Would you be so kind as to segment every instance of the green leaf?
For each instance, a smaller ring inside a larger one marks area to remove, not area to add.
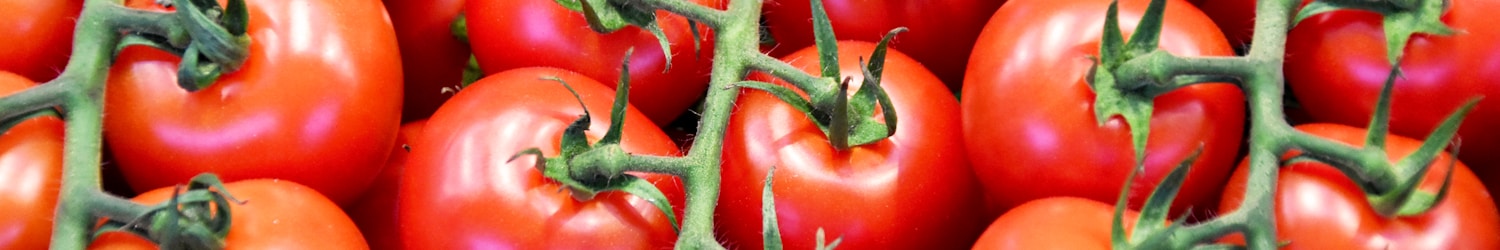
[[[621,67],[621,71],[617,86],[615,99],[611,109],[611,123],[606,134],[598,141],[598,144],[606,145],[611,144],[618,144],[621,139],[621,135],[624,123],[630,88],[629,60],[633,52],[633,48],[629,48],[626,52],[622,60]]]
[[[776,167],[773,165],[768,170],[763,184],[762,201],[763,232],[764,238],[764,245],[767,250],[773,249],[778,250],[783,248],[779,227],[777,220],[777,216],[772,186],[773,175]]]
[[[1444,12],[1444,1],[1436,0],[1428,1],[1422,1],[1421,6],[1417,9],[1409,11],[1397,11],[1386,13],[1383,19],[1387,43],[1387,54],[1388,62],[1392,65],[1397,65],[1402,57],[1408,41],[1415,34],[1421,33],[1447,36],[1457,32],[1445,24],[1440,19]]]
[[[560,83],[575,97],[584,113],[578,119],[573,122],[565,129],[560,142],[560,157],[569,159],[591,148],[584,131],[588,130],[591,123],[591,117],[587,107],[577,92],[566,82],[561,79],[554,76],[549,76],[541,79],[556,81]]]
[[[821,0],[810,0],[814,34],[816,46],[820,56],[820,61],[822,77],[837,79],[841,78],[838,59],[837,39],[836,38],[826,11]]]
[[[1138,160],[1144,158],[1147,141],[1149,137],[1151,116],[1154,108],[1153,103],[1153,98],[1142,93],[1122,91],[1115,87],[1116,82],[1113,73],[1101,68],[1095,68],[1094,79],[1095,86],[1094,90],[1096,99],[1094,108],[1098,125],[1103,127],[1112,116],[1119,115],[1123,117],[1130,129],[1135,156]]]
[[[1149,4],[1138,25],[1126,46],[1126,52],[1135,55],[1144,54],[1158,49],[1158,43],[1163,24],[1164,18],[1166,0],[1152,0]]]
[[[626,174],[615,178],[619,180],[612,180],[609,184],[615,184],[604,187],[603,190],[618,190],[626,192],[641,198],[655,205],[659,210],[665,214],[671,223],[674,231],[680,233],[680,227],[671,206],[670,202],[662,191],[648,181],[635,176]]]
[[[1401,72],[1400,67],[1393,67],[1384,83],[1372,117],[1368,125],[1367,133],[1365,143],[1365,147],[1383,151],[1386,145],[1386,133],[1387,135],[1390,116],[1391,103],[1394,81],[1400,76]]]
[[[1204,146],[1200,143],[1197,149],[1176,166],[1156,187],[1143,205],[1136,223],[1132,240],[1138,242],[1161,233],[1157,229],[1163,229],[1173,201],[1180,190],[1192,165],[1201,154]],[[1180,225],[1180,221],[1170,225]]]

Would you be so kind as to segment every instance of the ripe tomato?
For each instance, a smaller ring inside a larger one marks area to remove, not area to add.
[[[55,208],[61,181],[63,152],[63,122],[57,116],[41,116],[19,123],[0,134],[0,211],[6,211],[0,217],[0,249],[46,249],[50,242]],[[14,73],[0,71],[0,96],[12,95],[36,84],[30,80]]]
[[[1241,45],[1250,43],[1253,32],[1256,4],[1256,0],[1215,0],[1211,1],[1204,1],[1196,5],[1214,21],[1232,45]]]
[[[105,138],[130,184],[138,191],[170,186],[203,172],[214,172],[227,181],[256,178],[280,178],[309,186],[341,204],[350,204],[367,188],[386,159],[400,122],[401,72],[395,37],[379,3],[367,1],[295,0],[291,1],[249,1],[250,56],[239,71],[222,76],[215,85],[195,92],[186,92],[176,85],[178,57],[147,47],[132,47],[121,52],[110,73],[106,107]],[[132,1],[134,8],[150,5],[153,1]]]
[[[962,100],[963,128],[970,159],[989,196],[991,212],[998,213],[1031,200],[1053,196],[1077,196],[1111,203],[1118,197],[1123,181],[1136,164],[1128,125],[1120,117],[1113,117],[1099,126],[1092,109],[1095,98],[1085,79],[1099,50],[1100,37],[1109,0],[1045,1],[1039,0],[1012,0],[998,11],[979,39],[970,63]],[[1161,179],[1202,144],[1203,153],[1190,170],[1182,191],[1172,206],[1175,215],[1187,206],[1203,207],[1214,198],[1232,166],[1243,131],[1244,97],[1234,85],[1208,84],[1187,87],[1156,97],[1144,170],[1130,190],[1130,207],[1136,210]],[[1173,0],[1166,3],[1165,21],[1160,42],[1161,48],[1178,55],[1229,55],[1233,53],[1210,20],[1185,2]],[[1144,0],[1120,1],[1119,14],[1122,29],[1129,37],[1149,1]]]
[[[577,201],[558,184],[542,176],[535,166],[539,159],[529,156],[506,162],[514,154],[535,146],[549,156],[558,154],[562,131],[585,111],[578,101],[558,82],[540,78],[558,77],[576,89],[592,118],[588,134],[593,142],[607,131],[614,94],[608,87],[579,73],[553,68],[522,68],[490,75],[464,89],[435,113],[412,146],[398,196],[398,216],[405,247],[415,249],[513,248],[520,249],[562,248],[567,249],[606,248],[655,249],[671,247],[677,239],[668,218],[651,203],[623,192],[605,192],[589,201]],[[637,110],[629,108],[626,113],[621,146],[628,152],[649,155],[679,155],[672,141]],[[643,174],[638,175],[656,184],[678,208],[682,203],[682,186],[674,176]]]
[[[0,34],[5,34],[11,39],[0,39],[0,71],[10,71],[24,76],[33,81],[43,82],[53,79],[63,70],[70,56],[74,26],[77,18],[82,9],[83,1],[53,1],[8,0],[0,2],[0,9],[6,10],[6,15],[0,15]]]
[[[399,43],[402,61],[405,91],[404,95],[402,121],[413,121],[426,118],[453,94],[443,92],[443,88],[453,88],[461,85],[464,71],[471,53],[467,44],[457,39],[452,33],[450,27],[457,15],[463,10],[464,0],[387,0],[383,2],[390,15]]]
[[[902,50],[932,71],[953,91],[960,90],[965,68],[975,41],[986,22],[1006,0],[965,0],[934,2],[895,0],[866,1],[862,0],[828,0],[823,2],[836,35],[840,39],[879,42],[887,32],[896,27],[908,27],[910,31],[895,38],[891,43],[890,47]],[[773,52],[774,56],[792,53],[796,49],[814,46],[814,40],[810,4],[808,0],[772,0],[764,5],[764,16],[770,32],[779,44],[780,53]]]
[[[1500,150],[1500,118],[1500,104],[1496,104],[1495,97],[1500,97],[1500,75],[1487,72],[1500,72],[1500,57],[1489,56],[1500,51],[1500,26],[1490,18],[1494,10],[1500,9],[1500,1],[1451,1],[1452,8],[1442,19],[1460,32],[1451,36],[1420,35],[1410,38],[1402,65],[1403,76],[1394,83],[1390,123],[1391,132],[1405,136],[1423,138],[1447,116],[1471,97],[1486,96],[1491,98],[1480,103],[1460,126],[1456,141],[1462,143],[1460,159],[1472,165],[1480,178],[1491,186],[1490,193],[1500,192]],[[1367,125],[1390,68],[1386,54],[1385,37],[1380,16],[1364,11],[1335,11],[1311,17],[1290,32],[1287,43],[1286,70],[1287,79],[1296,97],[1316,120],[1362,127]]]
[[[416,137],[420,136],[427,120],[418,120],[403,125],[397,138],[388,161],[377,177],[376,181],[351,209],[350,215],[363,233],[367,242],[374,249],[402,249],[396,211],[397,199],[399,184],[409,153],[409,145]]]
[[[1062,196],[1029,201],[1009,211],[994,221],[972,248],[977,250],[1024,249],[1111,249],[1111,223],[1113,218],[1114,206],[1090,199]],[[1136,211],[1128,210],[1124,212],[1123,223],[1127,236],[1131,233],[1138,215]]]
[[[620,63],[629,48],[635,49],[630,59],[631,92],[630,103],[658,125],[666,125],[704,95],[707,88],[712,47],[710,30],[700,24],[702,54],[695,56],[692,35],[684,17],[657,11],[658,22],[671,44],[671,71],[663,72],[668,62],[656,37],[646,30],[632,26],[607,34],[600,34],[590,29],[583,15],[566,9],[554,1],[468,1],[465,9],[474,53],[484,72],[488,74],[524,67],[555,67],[578,72],[592,79],[619,79]],[[705,6],[718,6],[718,0],[693,0]]]
[[[254,179],[228,183],[224,186],[234,197],[246,202],[241,204],[231,202],[231,227],[225,239],[226,249],[369,249],[355,224],[334,203],[311,188],[290,181],[271,179]],[[155,245],[145,239],[124,232],[111,232],[99,236],[88,248],[93,250],[158,249]],[[154,204],[166,201],[171,198],[173,186],[145,192],[131,200],[145,204]]]
[[[1448,171],[1455,171],[1446,199],[1425,214],[1407,217],[1388,218],[1377,214],[1371,209],[1365,194],[1356,184],[1335,168],[1320,163],[1306,162],[1281,167],[1275,199],[1275,207],[1278,241],[1289,242],[1285,249],[1500,249],[1500,214],[1491,201],[1492,197],[1466,165],[1460,162],[1448,167],[1453,158],[1445,152],[1433,162],[1419,190],[1437,193]],[[1334,124],[1308,124],[1296,127],[1298,130],[1351,145],[1362,146],[1366,133],[1364,129]],[[1234,211],[1244,198],[1248,165],[1243,161],[1225,188],[1220,211],[1224,213]],[[1393,162],[1417,150],[1422,145],[1420,141],[1390,134],[1386,146],[1389,158]]]
[[[960,136],[957,103],[939,80],[914,60],[895,50],[889,50],[881,81],[900,117],[896,134],[882,141],[841,151],[831,147],[825,134],[804,114],[766,92],[750,90],[740,97],[725,134],[721,193],[716,219],[723,240],[744,249],[762,249],[762,206],[763,180],[772,165],[776,168],[773,189],[783,243],[787,249],[809,249],[815,247],[816,232],[821,227],[832,237],[843,237],[842,247],[857,249],[885,248],[896,249],[933,248],[945,249],[967,247],[982,229],[983,214],[980,190],[965,158]],[[838,44],[841,75],[854,76],[852,83],[863,82],[857,58],[868,58],[876,45],[865,42],[845,41]],[[817,74],[819,67],[817,49],[810,47],[781,58],[806,72]],[[770,76],[758,75],[752,78],[769,81]]]

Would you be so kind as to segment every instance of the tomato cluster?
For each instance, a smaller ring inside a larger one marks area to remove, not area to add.
[[[716,189],[712,238],[730,248],[757,249],[776,242],[787,248],[821,248],[825,232],[846,248],[1102,249],[1111,247],[1111,220],[1121,215],[1130,231],[1149,197],[1181,162],[1191,167],[1168,211],[1202,221],[1241,209],[1247,190],[1262,190],[1248,184],[1249,105],[1241,79],[1186,86],[1153,97],[1150,126],[1134,127],[1122,116],[1098,116],[1096,78],[1111,0],[907,1],[766,1],[763,7],[764,51],[725,51],[711,26],[666,10],[645,11],[657,27],[630,26],[602,33],[587,0],[427,1],[248,0],[248,54],[244,64],[203,89],[188,91],[178,86],[183,52],[144,46],[120,47],[107,70],[102,137],[120,177],[138,204],[177,203],[178,183],[212,172],[228,183],[216,191],[232,195],[232,227],[222,243],[234,248],[394,249],[557,248],[661,249],[677,245],[697,186],[682,173],[623,172],[618,175],[584,172],[567,152],[596,147],[622,150],[621,155],[680,159],[693,156],[694,140],[713,141]],[[1273,190],[1277,238],[1300,249],[1500,249],[1500,213],[1491,194],[1500,190],[1500,106],[1481,102],[1457,131],[1461,154],[1437,156],[1417,190],[1445,194],[1435,207],[1419,215],[1385,216],[1374,211],[1364,187],[1326,163],[1295,161],[1300,149],[1287,154]],[[1360,148],[1390,67],[1379,13],[1342,10],[1313,16],[1288,32],[1284,77],[1306,123],[1296,131]],[[1409,42],[1393,92],[1389,137],[1382,149],[1393,163],[1416,150],[1445,117],[1471,97],[1498,94],[1500,31],[1482,22],[1485,11],[1500,10],[1500,1],[1454,0],[1442,20],[1462,32],[1453,36],[1419,35]],[[0,249],[46,248],[64,174],[64,119],[51,110],[0,126],[0,220]],[[0,18],[0,32],[31,39],[0,39],[0,96],[11,95],[58,77],[68,59],[81,1],[3,1],[23,10]],[[713,71],[717,59],[744,59],[746,52],[843,88],[853,97],[863,88],[880,87],[891,102],[873,111],[875,117],[900,116],[897,130],[874,142],[846,147],[834,142],[829,122],[844,118],[762,89],[711,88],[710,78],[735,73],[734,80],[778,86],[822,109],[818,94],[771,70],[743,73]],[[1177,56],[1229,57],[1250,47],[1254,0],[1166,0],[1158,48]],[[718,137],[692,138],[692,133],[713,122],[705,114],[716,91],[737,91]],[[1122,35],[1133,40],[1151,0],[1118,0],[1118,18]],[[588,192],[577,185],[642,179],[664,196],[657,199],[620,191]],[[151,248],[154,240],[111,231],[95,238],[90,249]],[[178,11],[157,1],[131,0],[122,4],[144,14]],[[818,7],[825,8],[837,41],[819,40]],[[683,4],[733,14],[729,1],[683,0]],[[1133,130],[1150,129],[1144,155],[1136,155]],[[768,242],[765,216],[773,216],[780,238]],[[897,26],[910,29],[886,44],[882,37]],[[560,161],[567,177],[585,179],[585,184],[551,175]],[[1243,235],[1233,235],[1217,241],[1243,245]],[[564,134],[577,132],[587,141],[581,144]],[[465,83],[466,70],[481,77]]]

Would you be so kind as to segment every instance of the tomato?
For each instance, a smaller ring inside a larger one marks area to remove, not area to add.
[[[63,143],[64,130],[62,120],[55,116],[42,116],[19,123],[0,134],[0,211],[6,211],[0,218],[0,249],[46,249],[50,242],[53,220],[62,175]],[[36,84],[30,80],[14,73],[0,71],[0,96],[12,95]]]
[[[842,40],[880,41],[887,32],[896,27],[906,27],[911,30],[895,38],[889,46],[906,52],[934,73],[955,92],[963,81],[965,67],[976,39],[986,22],[1006,0],[952,0],[939,3],[933,2],[898,0],[828,0],[823,2],[836,36]],[[764,17],[770,33],[780,45],[781,53],[773,50],[773,55],[783,55],[791,53],[796,49],[815,45],[809,0],[781,0],[767,2],[764,7]]]
[[[1256,4],[1256,0],[1213,0],[1200,2],[1196,5],[1214,21],[1223,32],[1230,43],[1237,46],[1250,43],[1253,33]]]
[[[463,0],[387,0],[383,2],[390,15],[399,43],[403,68],[403,80],[405,88],[402,117],[402,121],[413,121],[426,118],[453,94],[444,92],[443,88],[456,88],[461,85],[464,71],[471,53],[467,44],[454,36],[450,28],[456,17],[463,9]]]
[[[398,136],[386,165],[381,171],[373,185],[359,200],[349,213],[364,234],[367,241],[373,249],[401,249],[396,210],[399,182],[408,158],[410,142],[420,135],[428,120],[418,120],[403,125]]]
[[[231,226],[224,242],[227,249],[369,249],[356,226],[334,203],[311,188],[290,181],[271,179],[255,179],[228,183],[224,186],[232,196],[246,203],[230,203]],[[112,232],[103,234],[94,240],[88,248],[97,250],[108,249],[120,250],[127,249],[158,249],[155,245],[143,238],[125,232]],[[169,200],[173,193],[173,186],[145,192],[131,200],[145,204],[155,204]]]
[[[305,184],[341,204],[351,204],[373,180],[386,160],[400,122],[401,74],[396,39],[378,1],[293,0],[295,1],[249,1],[250,56],[239,71],[226,74],[210,87],[194,92],[186,92],[176,85],[177,57],[151,48],[131,46],[120,53],[111,70],[106,96],[105,137],[129,183],[138,191],[170,186],[203,172],[214,172],[227,181],[257,178],[278,178]],[[151,5],[153,1],[139,0],[131,6]]]
[[[1016,207],[995,220],[974,245],[972,249],[1111,249],[1111,224],[1114,214],[1114,206],[1094,200],[1074,197],[1061,196],[1034,200]],[[1123,225],[1128,236],[1132,230],[1139,213],[1128,209],[1123,215]]]
[[[671,44],[671,71],[663,72],[668,62],[656,37],[646,30],[631,25],[609,34],[600,34],[590,29],[583,15],[566,9],[554,1],[469,1],[465,7],[474,52],[483,71],[488,74],[524,67],[555,67],[578,72],[592,79],[619,79],[620,63],[628,49],[635,49],[630,58],[631,93],[630,103],[644,113],[657,125],[666,125],[701,98],[706,92],[712,56],[711,34],[706,26],[700,25],[702,53],[694,56],[693,38],[685,18],[662,11],[657,12],[657,20]],[[700,5],[718,6],[718,0],[693,0]]]
[[[1119,116],[1097,124],[1093,107],[1095,96],[1085,80],[1098,52],[1108,0],[1046,1],[1021,0],[1008,2],[995,15],[978,41],[968,71],[962,99],[963,132],[971,162],[989,197],[990,210],[996,214],[1031,200],[1053,196],[1076,196],[1110,203],[1118,197],[1125,178],[1137,165],[1128,125]],[[1186,87],[1155,98],[1144,170],[1130,190],[1130,207],[1135,210],[1169,171],[1202,145],[1203,151],[1188,174],[1184,187],[1172,207],[1175,215],[1188,206],[1203,207],[1214,198],[1228,174],[1240,145],[1245,115],[1244,99],[1237,87],[1226,84],[1202,84]],[[1165,21],[1160,42],[1161,48],[1177,55],[1233,55],[1230,48],[1209,19],[1183,1],[1173,0],[1166,3]],[[1149,0],[1126,0],[1119,3],[1120,24],[1127,37],[1133,31]]]
[[[0,0],[0,9],[6,10],[6,14],[0,17],[0,34],[5,34],[11,39],[0,39],[0,71],[9,71],[39,82],[51,80],[60,74],[69,59],[72,45],[73,30],[78,16],[82,9],[83,1],[68,0],[64,1]]]
[[[1449,167],[1454,160],[1448,153],[1442,153],[1432,164],[1419,189],[1426,192],[1438,193],[1447,172],[1454,171],[1446,199],[1423,215],[1389,218],[1376,214],[1371,208],[1364,192],[1351,180],[1335,168],[1322,163],[1308,162],[1297,163],[1281,167],[1275,198],[1275,209],[1278,241],[1289,242],[1284,249],[1500,249],[1500,215],[1491,201],[1492,197],[1472,172],[1461,161]],[[1354,146],[1362,146],[1366,133],[1364,129],[1334,124],[1308,124],[1295,127],[1301,131]],[[1235,210],[1244,198],[1248,165],[1244,161],[1225,187],[1220,212],[1227,213]],[[1417,150],[1421,146],[1421,141],[1390,134],[1386,146],[1389,159],[1394,162]]]
[[[1500,192],[1500,152],[1500,118],[1500,105],[1492,98],[1500,96],[1500,76],[1486,72],[1500,72],[1500,57],[1489,56],[1500,51],[1500,26],[1489,18],[1500,6],[1498,1],[1452,1],[1452,8],[1442,19],[1460,32],[1451,36],[1417,35],[1407,45],[1401,67],[1404,77],[1394,82],[1390,124],[1390,130],[1396,134],[1423,139],[1447,116],[1472,97],[1487,96],[1491,98],[1480,102],[1460,126],[1456,141],[1461,143],[1460,159],[1472,165],[1482,181],[1490,184],[1490,193]],[[1311,17],[1290,32],[1287,43],[1286,75],[1295,96],[1316,120],[1362,127],[1367,125],[1389,71],[1382,20],[1379,15],[1360,11],[1335,11]]]
[[[398,196],[398,214],[401,236],[407,248],[426,249],[515,248],[520,249],[561,248],[565,249],[598,248],[657,249],[671,247],[677,239],[667,216],[649,202],[623,192],[605,192],[587,201],[576,200],[558,184],[542,176],[535,166],[539,160],[529,155],[507,162],[513,154],[535,146],[550,156],[558,154],[562,131],[585,111],[578,101],[558,82],[540,78],[557,77],[576,89],[592,118],[588,134],[593,142],[607,131],[614,94],[608,87],[579,73],[553,68],[521,68],[490,75],[464,89],[435,113],[412,146]],[[635,154],[672,156],[680,154],[672,141],[633,106],[626,111],[621,144],[624,150]],[[667,175],[640,174],[664,192],[676,207],[682,207],[681,181]]]
[[[901,120],[894,136],[878,142],[838,152],[830,145],[826,136],[807,116],[766,92],[750,90],[741,95],[725,133],[721,193],[716,218],[721,237],[726,243],[745,249],[762,249],[762,207],[763,181],[771,167],[775,167],[773,190],[783,243],[787,249],[809,249],[815,247],[815,234],[820,227],[831,237],[843,237],[841,247],[855,249],[885,248],[896,249],[931,248],[945,249],[967,247],[982,229],[983,214],[980,190],[965,158],[958,127],[957,103],[939,80],[914,60],[898,51],[889,50],[881,82]],[[853,83],[863,82],[857,58],[868,58],[876,45],[866,42],[838,42],[841,75],[854,77]],[[819,69],[817,49],[810,47],[781,58],[806,72],[816,74]],[[769,81],[769,75],[755,75],[755,79]]]

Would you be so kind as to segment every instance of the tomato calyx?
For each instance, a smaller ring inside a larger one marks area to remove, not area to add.
[[[144,213],[127,221],[120,221],[118,217],[110,219],[95,232],[95,237],[110,232],[126,232],[148,239],[164,249],[223,249],[225,245],[224,238],[228,235],[231,223],[230,201],[241,205],[249,202],[236,199],[228,193],[222,181],[215,174],[206,173],[195,176],[185,187],[181,186],[174,188],[172,198],[165,202],[152,207]]]
[[[812,119],[827,136],[834,149],[842,151],[852,147],[878,142],[895,134],[898,122],[898,116],[891,103],[891,99],[880,84],[886,54],[889,43],[896,35],[907,31],[906,27],[898,27],[888,32],[876,46],[867,65],[862,58],[860,63],[863,80],[852,96],[848,93],[852,77],[841,76],[839,67],[837,41],[826,13],[820,1],[811,0],[816,47],[819,53],[821,77],[819,83],[805,84],[793,83],[808,95],[807,99],[787,87],[758,81],[744,81],[731,85],[765,91],[789,104]],[[883,120],[875,119],[877,108],[883,112]],[[838,86],[832,90],[824,86]]]
[[[1130,189],[1138,174],[1144,171],[1145,165],[1144,160],[1138,160],[1135,169],[1129,173],[1121,192],[1116,201],[1113,218],[1111,222],[1111,242],[1114,249],[1182,249],[1197,242],[1174,242],[1172,236],[1184,228],[1186,220],[1191,213],[1185,213],[1169,223],[1166,219],[1170,211],[1173,200],[1181,189],[1186,179],[1188,171],[1203,151],[1203,146],[1201,143],[1196,150],[1175,167],[1171,171],[1151,193],[1142,207],[1133,227],[1133,232],[1127,240],[1124,224],[1125,212],[1128,205]]]
[[[1157,50],[1165,12],[1166,0],[1152,0],[1129,41],[1125,41],[1119,23],[1119,1],[1112,1],[1108,9],[1100,46],[1100,57],[1095,59],[1096,62],[1087,79],[1090,87],[1095,93],[1095,112],[1097,125],[1102,126],[1112,117],[1118,115],[1123,117],[1130,128],[1136,159],[1143,159],[1150,128],[1151,115],[1154,109],[1153,102],[1154,97],[1116,80],[1115,71],[1128,60]]]
[[[620,146],[626,111],[629,89],[629,55],[634,50],[626,52],[616,93],[615,101],[611,109],[611,123],[606,134],[593,145],[589,143],[585,132],[591,124],[591,115],[585,107],[582,114],[564,130],[560,144],[560,155],[553,157],[545,157],[539,148],[528,148],[511,156],[506,162],[513,161],[522,156],[533,155],[542,160],[536,161],[536,168],[543,176],[556,182],[568,190],[574,199],[580,201],[592,200],[599,193],[610,191],[624,191],[650,202],[666,215],[676,232],[681,230],[670,204],[664,193],[648,180],[624,173],[623,157],[630,156]],[[579,101],[580,108],[584,106],[582,97],[564,80],[554,77],[548,77],[542,79],[559,82]]]
[[[1338,10],[1364,10],[1382,14],[1386,38],[1387,56],[1388,61],[1394,66],[1403,55],[1408,41],[1417,34],[1429,34],[1447,36],[1458,32],[1441,21],[1441,17],[1445,14],[1451,5],[1450,0],[1403,0],[1369,1],[1325,0],[1320,0],[1309,3],[1298,12],[1293,22],[1295,24],[1315,15]]]
[[[122,50],[126,47],[134,45],[142,45],[154,47],[174,54],[182,58],[178,71],[178,85],[187,91],[195,91],[212,85],[222,74],[236,71],[242,66],[249,53],[250,38],[247,34],[248,12],[244,0],[229,0],[224,7],[211,0],[175,0],[158,2],[165,7],[177,8],[173,13],[159,14],[133,10],[126,12],[144,19],[152,15],[164,15],[155,18],[166,19],[165,24],[156,24],[163,26],[132,30],[124,36],[116,51]]]

